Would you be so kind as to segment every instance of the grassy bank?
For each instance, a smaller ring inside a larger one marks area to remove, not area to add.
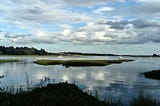
[[[73,66],[103,66],[111,64],[118,64],[124,62],[132,61],[134,60],[129,60],[125,59],[127,60],[38,60],[33,62],[40,65],[62,65],[66,67]]]
[[[143,73],[146,78],[155,79],[160,80],[160,70],[154,70],[152,71]]]
[[[95,97],[91,96],[91,95],[84,92],[75,85],[73,84],[64,83],[60,83],[58,84],[48,84],[47,87],[37,88],[29,92],[20,92],[16,94],[4,93],[0,93],[0,106],[124,106],[124,105],[121,101],[115,102],[114,102],[111,100],[101,101],[99,100]],[[144,94],[138,94],[140,95],[136,98],[134,98],[129,102],[128,106],[159,106],[160,104],[158,101],[149,96],[145,96]]]
[[[34,90],[27,93],[12,94],[6,93],[0,93],[0,106],[107,106],[106,102],[100,101],[94,97],[83,92],[76,86],[72,84],[62,83],[59,84],[51,84],[47,85],[47,87],[38,88]]]
[[[9,62],[19,62],[19,60],[17,59],[0,59],[0,63]]]

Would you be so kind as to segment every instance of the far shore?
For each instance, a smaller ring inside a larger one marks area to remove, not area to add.
[[[112,56],[115,57],[113,56],[117,57],[115,56],[128,57],[160,57],[158,54],[157,56],[151,55],[124,55],[110,54],[93,54],[95,53],[91,54],[93,53],[89,54],[91,53],[77,54],[66,54],[52,53],[54,54],[44,55],[10,55],[4,54],[0,54],[0,56],[37,56],[35,57],[42,56],[65,56],[63,57],[69,56],[73,56],[77,57],[84,56]]]

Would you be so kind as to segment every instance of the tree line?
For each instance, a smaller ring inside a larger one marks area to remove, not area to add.
[[[0,54],[3,55],[47,55],[51,54],[47,52],[43,49],[38,50],[38,49],[31,47],[33,48],[23,47],[17,47],[9,46],[11,47],[0,46]]]

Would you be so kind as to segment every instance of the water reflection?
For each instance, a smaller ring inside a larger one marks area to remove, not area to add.
[[[156,98],[159,99],[160,91],[160,82],[159,80],[155,80],[147,79],[142,76],[138,75],[142,72],[150,71],[151,70],[156,69],[160,69],[160,65],[159,64],[160,58],[140,58],[142,59],[136,58],[135,57],[136,61],[127,63],[117,64],[101,67],[72,67],[66,68],[62,66],[57,65],[55,66],[44,66],[38,65],[33,63],[34,60],[41,59],[58,59],[58,57],[46,57],[48,56],[40,57],[16,57],[12,56],[14,57],[0,57],[1,58],[10,58],[19,59],[23,60],[23,61],[15,63],[6,63],[0,64],[0,76],[4,75],[5,77],[0,79],[1,83],[0,82],[0,87],[11,86],[15,86],[26,85],[26,77],[25,72],[27,73],[29,77],[29,81],[32,81],[33,84],[39,83],[40,79],[44,79],[44,77],[48,77],[51,79],[55,79],[56,82],[62,82],[67,81],[73,83],[75,80],[75,83],[81,87],[81,88],[93,91],[97,90],[101,98],[101,99],[105,99],[107,97],[119,98],[123,97],[123,100],[128,99],[134,95],[137,95],[139,91],[143,91],[147,93],[152,95]],[[95,58],[89,57],[76,57],[77,60],[78,59],[103,59],[106,57],[93,57]],[[63,57],[63,59],[74,59],[75,57]],[[107,57],[107,59],[114,59],[119,57]]]
[[[76,77],[81,80],[86,79],[86,73],[79,73]]]
[[[39,79],[44,79],[47,75],[48,77],[48,72],[47,74],[44,70],[44,72],[38,73],[35,74],[35,78],[41,80]]]
[[[64,82],[69,81],[69,77],[67,75],[63,75],[62,78]]]
[[[93,76],[95,80],[105,80],[106,76],[105,78],[105,72],[103,71],[99,71],[97,72],[92,72],[91,74],[92,78]]]

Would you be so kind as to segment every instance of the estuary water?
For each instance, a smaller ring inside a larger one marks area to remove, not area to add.
[[[154,70],[160,69],[160,58],[140,57],[122,57],[128,59],[133,59],[136,61],[129,62],[125,62],[121,64],[114,64],[106,66],[98,67],[95,66],[91,67],[73,67],[65,68],[64,66],[58,65],[51,65],[47,66],[39,65],[33,63],[34,60],[43,59],[52,59],[50,60],[56,59],[54,60],[60,59],[64,60],[83,59],[118,59],[118,57],[114,56],[115,57],[109,56],[79,56],[81,57],[75,56],[70,57],[68,56],[63,57],[51,56],[0,56],[0,59],[18,59],[22,60],[20,62],[8,63],[0,63],[0,76],[5,76],[2,78],[0,78],[0,88],[7,87],[13,87],[26,86],[26,79],[27,75],[28,77],[29,82],[33,85],[35,85],[39,83],[41,79],[45,79],[43,78],[48,77],[51,79],[54,79],[55,82],[63,82],[67,81],[71,83],[73,83],[73,82],[85,91],[89,91],[93,92],[93,96],[95,91],[100,99],[112,98],[114,100],[120,99],[123,100],[128,100],[132,98],[138,94],[139,92],[143,92],[150,95],[154,98],[159,99],[160,93],[160,80],[146,79],[141,73],[149,71]]]

